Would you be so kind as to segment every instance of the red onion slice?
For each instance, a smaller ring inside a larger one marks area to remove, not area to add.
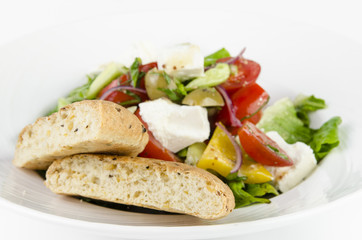
[[[246,48],[243,48],[240,53],[236,56],[231,58],[228,60],[222,63],[231,64],[232,64],[239,59],[243,57],[242,56],[246,50]],[[214,68],[215,67],[217,63],[214,64],[204,68],[204,71],[206,71],[210,69],[210,68]]]
[[[236,56],[232,58],[227,61],[225,61],[225,63],[230,64],[232,64],[239,59],[243,57],[243,55],[246,50],[246,48],[243,48],[240,53]]]
[[[233,107],[232,102],[229,96],[224,88],[220,86],[216,86],[216,88],[223,97],[224,99],[224,101],[228,111],[229,117],[231,124],[232,127],[241,127],[242,125],[239,119],[235,116],[235,112]]]
[[[100,97],[100,100],[104,100],[105,99],[111,94],[115,91],[122,90],[127,90],[135,92],[144,93],[142,94],[147,94],[146,90],[138,88],[136,88],[131,86],[127,86],[119,85],[121,86],[117,86],[109,89]]]
[[[235,164],[233,168],[230,172],[230,173],[234,173],[238,171],[240,168],[242,164],[242,154],[241,150],[239,146],[236,142],[234,138],[231,134],[224,126],[219,123],[216,123],[216,126],[220,128],[228,137],[233,145],[234,148],[236,153],[236,160]]]

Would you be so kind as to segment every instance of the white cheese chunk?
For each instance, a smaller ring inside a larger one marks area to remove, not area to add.
[[[301,142],[297,142],[294,144],[290,144],[286,143],[282,137],[275,131],[265,133],[269,137],[279,145],[288,155],[293,161],[293,166],[287,167],[267,167],[274,177],[276,186],[281,192],[285,192],[291,189],[301,182],[306,177],[310,174],[317,164],[313,151],[309,146]]]
[[[177,152],[190,145],[197,142],[202,142],[208,138],[210,134],[210,128],[207,115],[207,111],[205,108],[198,106],[183,106],[175,104],[165,99],[156,99],[156,100],[144,102],[139,104],[141,117],[147,124],[149,129],[157,140],[166,148],[173,152]]]
[[[164,69],[167,74],[180,80],[184,80],[201,76],[204,74],[204,58],[199,47],[193,44],[185,43],[186,44],[181,44],[165,49],[161,53],[158,60],[158,64],[159,68]]]

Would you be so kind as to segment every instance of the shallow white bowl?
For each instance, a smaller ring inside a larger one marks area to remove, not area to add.
[[[362,134],[362,128],[358,122],[362,116],[358,103],[360,104],[358,83],[362,77],[359,65],[362,54],[362,46],[340,36],[315,27],[273,18],[234,12],[164,12],[160,11],[108,16],[60,26],[30,35],[0,48],[1,103],[0,146],[0,205],[47,221],[68,225],[106,236],[122,236],[126,238],[147,239],[157,235],[158,239],[168,239],[171,232],[174,239],[214,238],[240,235],[287,225],[308,215],[321,214],[343,198],[361,190],[362,183],[361,153],[359,154],[359,138]],[[46,188],[38,174],[32,171],[16,168],[11,164],[17,136],[21,129],[52,108],[58,97],[63,96],[75,87],[85,82],[85,75],[104,63],[128,58],[132,44],[141,40],[150,41],[160,46],[184,42],[191,42],[199,45],[206,55],[225,46],[234,56],[244,47],[248,47],[244,56],[260,63],[263,71],[257,81],[271,94],[271,103],[284,96],[295,97],[298,93],[311,94],[326,99],[329,108],[313,115],[314,128],[333,116],[338,115],[344,120],[340,128],[340,146],[321,162],[318,168],[302,183],[290,191],[272,199],[272,203],[268,205],[258,205],[236,210],[227,217],[216,221],[208,221],[182,215],[156,215],[114,210],[94,205],[69,197],[55,195]]]

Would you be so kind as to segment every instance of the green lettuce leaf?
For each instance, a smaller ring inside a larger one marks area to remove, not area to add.
[[[224,48],[221,49],[209,55],[204,58],[204,66],[206,67],[216,63],[216,61],[222,58],[230,57],[230,53]]]
[[[309,126],[309,113],[327,107],[323,99],[319,99],[313,96],[297,98],[294,104],[290,99],[284,98],[278,101],[273,105],[266,109],[263,116],[257,125],[258,127],[266,132],[273,131],[277,131],[286,142],[292,144],[298,141],[308,144],[313,150],[317,161],[319,161],[325,157],[331,150],[339,145],[338,128],[342,121],[340,117],[334,117],[327,121],[318,129],[311,129]]]
[[[233,193],[235,200],[235,208],[239,208],[247,206],[252,204],[263,203],[270,203],[270,200],[266,198],[263,198],[255,197],[246,191],[244,189],[244,185],[243,181],[231,181],[233,182],[228,182],[228,184]]]
[[[317,98],[313,95],[312,95],[308,97],[303,95],[299,95],[294,101],[294,105],[297,113],[298,118],[302,120],[305,126],[309,126],[310,122],[309,116],[308,114],[315,111],[326,108],[326,105],[324,100],[319,98]]]
[[[309,144],[310,146],[313,150],[316,157],[317,161],[319,161],[325,157],[331,150],[339,145],[338,128],[342,121],[340,117],[333,117],[322,125],[319,129],[314,132],[313,137],[310,143]]]
[[[268,194],[271,194],[276,196],[280,194],[278,192],[274,187],[274,186],[269,183],[262,183],[258,184],[246,184],[246,191],[250,194],[255,197],[262,197]]]
[[[264,132],[277,131],[282,138],[288,143],[291,144],[297,142],[297,141],[307,143],[311,141],[312,137],[312,132],[310,128],[304,125],[304,122],[298,118],[296,110],[292,101],[287,98],[283,98],[276,102],[272,106],[268,107],[263,113],[263,116],[257,125],[258,128],[264,130]]]

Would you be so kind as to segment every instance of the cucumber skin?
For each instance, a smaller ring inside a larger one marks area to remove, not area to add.
[[[91,85],[86,95],[87,100],[88,99],[94,99],[101,90],[110,83],[110,82],[123,74],[127,73],[128,69],[123,65],[118,63],[111,63],[100,73]]]

